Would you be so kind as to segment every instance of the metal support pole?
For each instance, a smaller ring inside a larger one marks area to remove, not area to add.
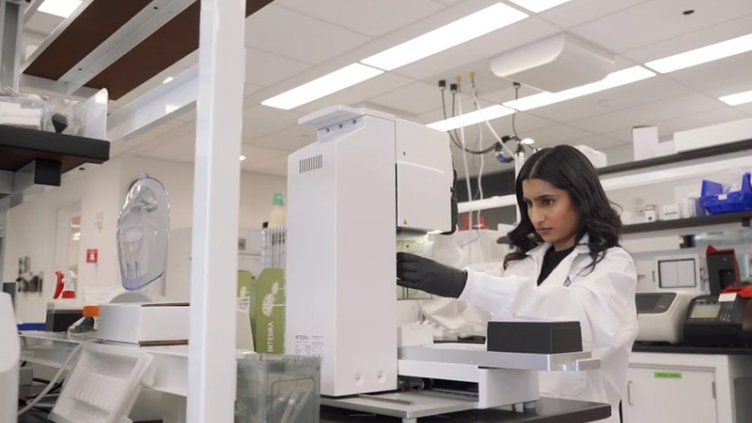
[[[3,198],[5,199],[0,199],[0,282],[5,281],[4,270],[4,259],[6,247],[7,216],[9,207],[8,202],[8,198]]]
[[[192,267],[187,413],[189,423],[230,423],[234,421],[234,405],[236,390],[235,327],[237,271],[237,242],[239,209],[241,128],[244,74],[244,0],[202,0],[200,22],[199,75],[193,209]]]
[[[515,153],[514,158],[515,158],[514,162],[515,168],[514,172],[515,178],[515,185],[518,176],[523,165],[526,159],[525,153],[523,147],[518,140],[518,147]],[[521,212],[519,206],[515,201],[516,218],[515,225],[519,224],[521,221]]]
[[[19,79],[19,70],[21,55],[20,49],[21,45],[21,33],[23,26],[23,15],[20,4],[11,0],[0,0],[0,22],[3,26],[0,30],[0,72],[0,88],[4,88],[9,87],[18,91]]]

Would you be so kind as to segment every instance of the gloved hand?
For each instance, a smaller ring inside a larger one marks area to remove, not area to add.
[[[448,266],[420,256],[408,253],[397,253],[397,269],[398,285],[409,288],[418,289],[433,294],[445,297],[457,298],[462,292],[465,286],[467,278],[467,272]]]

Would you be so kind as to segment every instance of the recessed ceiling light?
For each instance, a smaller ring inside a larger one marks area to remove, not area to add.
[[[375,68],[358,63],[354,63],[340,69],[280,94],[262,101],[261,104],[267,106],[285,110],[289,110],[364,81],[370,79],[383,73],[383,71]]]
[[[165,78],[162,83],[165,84],[166,84],[173,81],[175,79],[171,76],[169,76]]]
[[[511,2],[516,4],[522,7],[535,13],[539,13],[548,9],[552,8],[561,4],[569,2],[571,0],[510,0]]]
[[[83,0],[45,0],[39,7],[37,10],[41,12],[64,18],[68,18],[81,4]]]
[[[750,51],[752,50],[752,33],[742,36],[685,52],[645,63],[646,66],[660,73],[666,73],[717,60]]]
[[[436,122],[426,125],[431,128],[441,131],[447,131],[468,126],[486,121],[495,119],[512,114],[514,110],[498,105],[492,106]]]
[[[362,60],[362,63],[381,69],[389,71],[432,55],[512,24],[528,17],[528,15],[516,9],[501,3],[497,3],[486,8],[431,31]]]
[[[600,81],[584,85],[555,93],[546,92],[503,103],[504,106],[522,111],[529,110],[583,96],[624,85],[645,79],[655,76],[655,73],[639,66],[629,68],[614,72],[610,74]]]
[[[242,161],[246,160],[247,157],[244,155],[240,155],[239,158],[240,161]]]
[[[741,92],[734,94],[719,97],[719,100],[729,105],[733,106],[752,102],[752,90],[749,91]]]

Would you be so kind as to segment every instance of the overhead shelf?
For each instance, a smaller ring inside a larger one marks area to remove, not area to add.
[[[93,0],[75,18],[65,22],[65,26],[36,54],[32,56],[23,74],[64,82],[81,79],[85,86],[98,89],[107,88],[111,99],[116,100],[197,49],[199,44],[200,1],[185,0],[172,2],[145,0],[114,1],[108,0]],[[254,14],[273,0],[246,0],[246,16]],[[147,27],[154,31],[132,47],[121,53],[119,43],[129,44],[134,37],[141,36]],[[108,52],[101,57],[92,58],[108,43]],[[152,28],[153,20],[162,20],[162,25]]]
[[[731,223],[738,223],[744,227],[750,227],[750,221],[752,218],[752,211],[741,211],[743,212],[728,213],[702,216],[682,219],[626,225],[622,228],[622,234],[628,234],[657,231],[662,230],[689,228]]]
[[[685,161],[705,158],[725,154],[744,151],[752,149],[752,139],[748,139],[731,143],[707,147],[659,157],[608,166],[596,169],[598,174],[602,175],[634,170],[643,169],[656,166],[678,163]]]
[[[710,215],[681,219],[626,225],[622,227],[622,234],[631,234],[664,230],[690,228],[732,223],[739,223],[741,227],[750,227],[752,219],[752,211],[745,211],[741,212]],[[497,239],[497,243],[504,243],[509,244],[508,236],[504,236]]]
[[[0,125],[0,171],[17,172],[31,163],[37,162],[45,171],[45,177],[44,181],[35,180],[35,182],[50,185],[59,185],[60,175],[72,169],[87,163],[101,164],[109,159],[110,144],[108,141],[42,131],[4,125]],[[0,198],[7,196],[10,192],[0,192]]]

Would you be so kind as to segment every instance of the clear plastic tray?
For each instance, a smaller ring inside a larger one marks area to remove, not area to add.
[[[81,355],[66,382],[53,410],[50,415],[50,419],[59,423],[116,423],[131,422],[127,417],[140,391],[142,381],[146,378],[152,360],[152,356],[134,348],[100,344],[86,343],[83,348]]]

